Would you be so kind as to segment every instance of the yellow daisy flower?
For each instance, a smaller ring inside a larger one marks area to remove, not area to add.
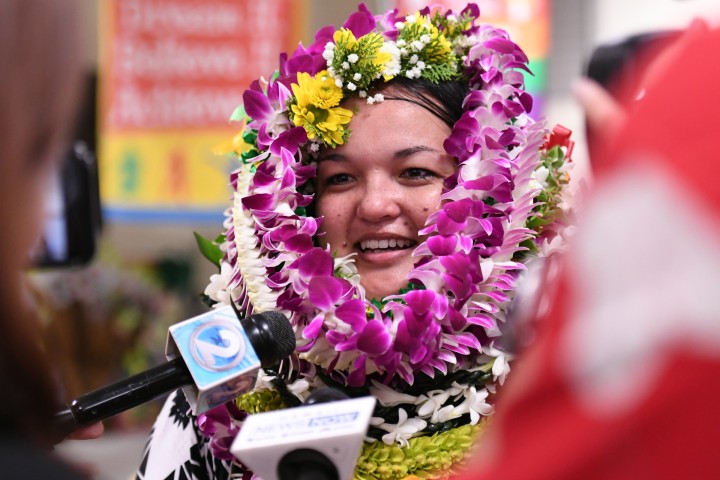
[[[306,131],[309,139],[321,138],[326,145],[334,146],[343,144],[346,137],[344,125],[349,124],[353,112],[338,106],[342,98],[342,89],[337,86],[327,71],[321,71],[313,77],[304,72],[298,73],[298,83],[291,86],[296,101],[291,107],[293,125],[302,126]]]
[[[312,77],[306,72],[298,73],[298,83],[290,85],[297,100],[297,104],[301,107],[311,106],[322,109],[329,109],[338,105],[342,99],[343,93],[341,88],[337,87],[333,79],[325,69]]]

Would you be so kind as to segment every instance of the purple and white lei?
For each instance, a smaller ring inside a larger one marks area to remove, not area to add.
[[[533,98],[522,88],[528,59],[505,31],[486,25],[475,25],[480,10],[472,3],[458,14],[425,10],[403,18],[394,11],[374,17],[363,4],[344,24],[342,36],[332,26],[320,30],[310,48],[300,46],[291,56],[281,55],[280,69],[270,81],[256,81],[244,95],[244,112],[249,118],[242,135],[250,150],[240,154],[241,166],[232,174],[233,200],[226,214],[221,273],[213,276],[205,293],[219,305],[233,303],[242,314],[278,309],[289,317],[296,333],[298,362],[284,380],[300,400],[324,382],[318,376],[350,389],[367,389],[384,406],[416,404],[409,417],[420,422],[409,436],[420,435],[427,424],[467,415],[470,424],[492,411],[485,399],[509,372],[508,354],[500,341],[503,323],[527,254],[543,255],[564,224],[561,207],[570,143],[549,142],[550,131],[529,116]],[[321,249],[314,241],[320,221],[305,213],[313,201],[312,182],[316,172],[315,152],[343,142],[331,127],[305,125],[293,115],[300,76],[331,75],[345,99],[354,94],[372,103],[383,98],[368,91],[394,75],[442,77],[452,71],[469,86],[463,113],[445,143],[445,150],[459,161],[456,175],[447,180],[438,211],[430,215],[421,233],[428,238],[412,252],[417,262],[408,276],[409,288],[376,302],[367,299],[351,257],[333,258],[331,245]],[[349,83],[342,70],[363,62],[351,53],[344,62],[338,38],[347,39],[349,30],[353,41],[380,41],[377,51],[386,62],[368,85]],[[446,389],[412,390],[419,376],[429,379],[479,371],[487,373],[482,382],[453,381]],[[452,54],[436,66],[421,53],[448,44]],[[424,22],[431,26],[414,41],[407,41],[410,27]],[[387,427],[389,442],[403,444],[408,438]],[[257,389],[272,388],[266,376],[260,374]],[[407,420],[406,407],[399,416]]]

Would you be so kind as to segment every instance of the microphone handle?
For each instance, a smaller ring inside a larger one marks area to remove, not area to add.
[[[192,375],[182,359],[178,357],[170,361],[113,384],[83,395],[72,401],[66,409],[59,412],[55,415],[56,425],[62,435],[66,436],[76,429],[103,420],[169,393],[176,389],[193,383]]]

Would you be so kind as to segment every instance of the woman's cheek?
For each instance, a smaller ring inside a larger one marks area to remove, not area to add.
[[[319,231],[323,234],[319,238],[320,243],[324,246],[328,244],[335,245],[338,243],[338,237],[339,233],[342,229],[343,218],[348,216],[343,209],[345,203],[341,195],[329,194],[324,194],[318,199],[317,206],[317,215],[323,218]]]
[[[440,208],[440,199],[442,191],[442,185],[438,184],[433,184],[419,197],[423,201],[416,203],[418,223],[421,225],[425,225],[426,219]],[[418,195],[415,193],[415,202],[417,202]]]

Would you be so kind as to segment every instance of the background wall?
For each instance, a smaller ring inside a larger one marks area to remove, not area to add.
[[[593,42],[600,43],[617,40],[629,34],[646,31],[654,31],[664,29],[683,28],[694,18],[701,17],[716,26],[720,15],[720,1],[715,0],[598,0],[593,2],[591,22],[593,28],[592,35]]]

